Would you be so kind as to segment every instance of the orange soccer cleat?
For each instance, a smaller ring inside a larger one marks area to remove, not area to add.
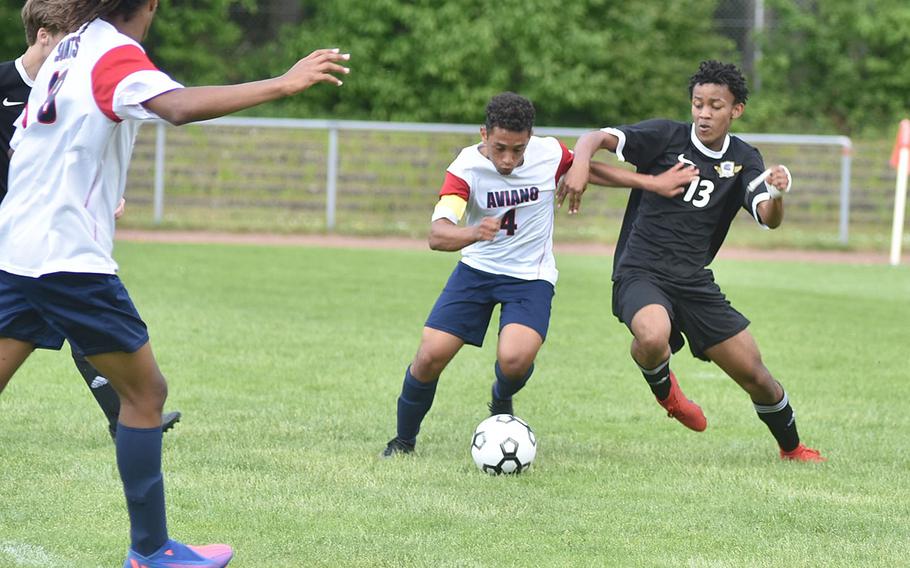
[[[801,443],[795,449],[788,451],[780,450],[781,459],[803,462],[824,462],[828,460],[825,457],[821,456],[820,452],[814,449],[808,447]]]
[[[663,400],[658,399],[658,403],[667,411],[668,416],[675,418],[685,426],[695,431],[701,432],[705,430],[707,426],[707,420],[701,408],[696,404],[685,397],[678,384],[675,376],[671,370],[669,377],[671,384],[670,392],[667,398]]]

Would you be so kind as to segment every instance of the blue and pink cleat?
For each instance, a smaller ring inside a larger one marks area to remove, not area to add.
[[[183,568],[187,567],[208,568],[223,568],[229,563],[233,556],[233,551],[230,546],[219,544],[200,546],[189,546],[173,540],[168,540],[160,549],[146,557],[130,549],[123,568]]]

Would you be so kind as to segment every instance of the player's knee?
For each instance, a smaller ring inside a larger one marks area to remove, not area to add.
[[[145,411],[156,411],[160,412],[163,408],[168,395],[168,387],[165,378],[159,375],[159,377],[149,381],[121,390],[120,395],[123,403]]]
[[[512,353],[501,353],[497,359],[501,373],[507,378],[511,380],[521,380],[526,374],[533,362],[533,358],[521,352],[514,352]]]
[[[655,357],[659,358],[667,352],[669,348],[669,334],[662,329],[654,328],[643,328],[636,331],[632,349],[634,354],[636,351],[651,358]]]
[[[421,381],[431,381],[437,379],[447,363],[445,359],[435,355],[430,350],[420,349],[416,355],[411,365],[410,371],[412,376]]]

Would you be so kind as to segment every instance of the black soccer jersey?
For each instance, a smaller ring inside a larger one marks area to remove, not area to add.
[[[31,89],[30,85],[26,81],[27,76],[20,64],[14,61],[0,63],[0,201],[6,196],[7,189],[9,162],[8,154],[10,141],[15,130],[14,123],[23,110]]]
[[[764,183],[752,192],[747,190],[747,185],[764,171],[764,162],[758,150],[734,136],[727,135],[721,151],[713,151],[698,140],[692,125],[668,120],[654,119],[636,124],[604,129],[619,138],[616,153],[619,159],[635,164],[639,173],[658,175],[679,162],[695,165],[701,176],[692,182],[683,193],[671,199],[640,189],[633,189],[628,202],[614,258],[614,280],[626,269],[643,269],[658,273],[674,280],[687,280],[697,276],[712,261],[728,232],[731,222],[742,206],[761,224],[756,208],[759,203],[770,198]]]

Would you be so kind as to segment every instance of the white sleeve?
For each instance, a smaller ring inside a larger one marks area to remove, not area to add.
[[[142,70],[131,74],[123,79],[116,88],[113,101],[113,112],[122,119],[145,120],[152,120],[160,117],[145,107],[143,103],[157,96],[170,91],[183,88],[183,85],[175,81],[165,73],[157,70]]]

